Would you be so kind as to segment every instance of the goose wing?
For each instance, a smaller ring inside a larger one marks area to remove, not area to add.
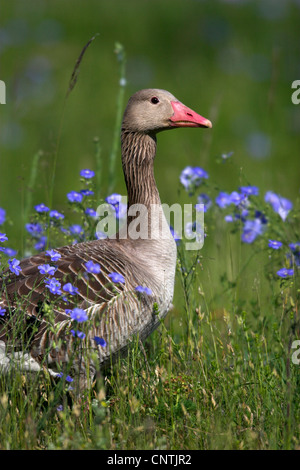
[[[49,257],[45,252],[23,259],[18,266],[22,269],[18,275],[8,269],[3,274],[0,284],[0,307],[6,310],[5,314],[0,317],[0,339],[6,341],[13,336],[13,331],[19,323],[31,324],[35,322],[39,330],[34,337],[40,337],[39,332],[44,331],[46,327],[45,313],[47,304],[51,304],[51,308],[55,323],[70,321],[68,310],[78,307],[86,310],[96,308],[99,315],[120,296],[131,289],[131,283],[135,283],[135,277],[131,262],[126,253],[116,242],[112,243],[108,239],[102,242],[96,241],[58,248],[54,250],[62,256],[52,264],[56,269],[53,275],[41,274],[38,267],[49,263]],[[126,279],[125,283],[113,283],[109,275],[112,271],[121,274]],[[86,265],[90,261],[101,266],[100,272],[88,272]],[[73,296],[64,291],[64,286],[69,283],[75,288]],[[57,289],[49,290],[49,284],[50,280],[57,281]],[[130,278],[127,274],[129,265],[131,265]]]

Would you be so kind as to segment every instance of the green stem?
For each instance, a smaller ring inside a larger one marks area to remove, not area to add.
[[[120,43],[116,43],[115,48],[115,52],[117,55],[117,59],[120,65],[120,70],[119,91],[117,101],[117,110],[112,148],[109,161],[109,178],[108,195],[113,191],[115,184],[116,177],[115,168],[116,157],[119,146],[120,136],[120,129],[122,121],[123,106],[125,91],[126,81],[125,74],[126,58],[124,48]]]

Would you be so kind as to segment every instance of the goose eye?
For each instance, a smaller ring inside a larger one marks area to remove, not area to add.
[[[152,97],[151,99],[151,103],[154,104],[155,104],[159,103],[159,99],[156,97]]]

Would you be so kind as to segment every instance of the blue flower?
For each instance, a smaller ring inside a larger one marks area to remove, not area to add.
[[[90,260],[91,261],[86,262],[85,265],[86,271],[90,273],[96,274],[100,273],[101,269],[100,265]]]
[[[247,196],[254,195],[258,195],[259,193],[259,189],[255,186],[240,186],[239,189],[241,193]]]
[[[282,242],[274,240],[270,240],[269,238],[269,243],[268,245],[269,247],[277,250],[282,246]]]
[[[84,230],[79,224],[75,224],[69,227],[70,232],[74,235],[77,235],[82,236],[84,234]]]
[[[66,381],[70,383],[73,382],[73,378],[71,376],[67,375],[66,377]]]
[[[4,316],[6,312],[6,309],[5,308],[1,308],[0,306],[0,316]]]
[[[106,347],[107,343],[106,342],[103,338],[96,336],[92,339],[95,341],[96,345],[103,346],[101,347]]]
[[[291,249],[293,257],[292,258],[290,254],[289,255],[288,257],[291,259],[291,263],[293,263],[300,267],[300,243],[298,242],[294,243],[289,244],[289,248]]]
[[[230,205],[232,201],[231,200],[230,196],[228,193],[224,192],[221,191],[217,197],[216,197],[215,201],[217,205],[221,208],[224,208]]]
[[[40,213],[47,212],[49,211],[49,208],[43,203],[40,204],[35,206],[35,210]]]
[[[50,211],[50,214],[49,214],[51,218],[60,219],[64,219],[65,216],[57,211],[58,210],[54,210]]]
[[[67,194],[68,201],[69,200],[71,202],[77,202],[81,203],[83,198],[83,195],[79,192],[75,191],[72,191]]]
[[[84,339],[86,335],[85,334],[84,332],[77,330],[72,330],[74,329],[70,330],[71,334],[75,337],[78,337],[80,339]]]
[[[180,179],[181,184],[185,187],[186,190],[190,190],[194,187],[193,186],[197,187],[201,184],[203,179],[207,179],[208,177],[208,173],[203,169],[199,167],[194,167],[188,166],[181,172]]]
[[[249,244],[253,242],[257,237],[257,236],[262,234],[264,232],[265,226],[265,225],[261,219],[262,218],[256,218],[253,220],[247,220],[244,225],[243,230],[242,236],[241,237],[242,241]]]
[[[269,203],[272,207],[275,212],[278,213],[282,220],[285,221],[286,218],[288,214],[293,207],[293,203],[287,199],[271,191],[268,191],[265,195],[265,201]]]
[[[88,169],[84,169],[80,171],[80,176],[82,176],[84,178],[89,179],[94,177],[95,175],[94,171]]]
[[[150,288],[141,286],[137,286],[135,289],[136,291],[140,293],[144,293],[148,295],[152,295],[152,292]]]
[[[1,251],[7,255],[8,256],[15,256],[17,253],[17,251],[13,249],[8,247],[4,248],[5,247],[0,247],[0,251]]]
[[[97,239],[102,239],[100,240],[108,238],[108,236],[105,232],[99,231],[97,230],[95,234]]]
[[[113,205],[113,206],[119,204],[121,202],[122,196],[119,194],[115,193],[111,194],[111,195],[106,197],[105,199],[107,203]]]
[[[300,253],[300,243],[298,242],[294,243],[289,244],[289,247],[293,253]]]
[[[42,236],[37,242],[34,246],[35,249],[40,251],[44,249],[46,245],[47,238],[46,236]]]
[[[108,204],[112,205],[114,209],[116,214],[116,218],[119,219],[123,218],[126,215],[127,211],[127,204],[123,203],[122,202],[122,198],[121,194],[113,193],[105,199]]]
[[[231,203],[237,206],[241,204],[246,198],[245,194],[241,194],[236,191],[233,191],[229,196],[229,201],[230,199]]]
[[[56,271],[56,267],[52,266],[48,264],[43,264],[45,265],[40,265],[38,266],[38,270],[39,270],[41,274],[45,274],[54,275],[55,271]]]
[[[81,189],[80,192],[83,196],[89,196],[94,194],[95,193],[91,190],[85,189]]]
[[[93,217],[97,217],[97,213],[94,209],[90,208],[86,208],[85,213],[90,216]]]
[[[294,272],[294,270],[292,269],[283,268],[279,270],[278,269],[277,274],[278,276],[284,278],[288,277],[293,276]]]
[[[10,271],[15,274],[18,275],[20,274],[21,270],[20,266],[19,268],[20,261],[14,258],[8,261]]]
[[[202,211],[201,206],[202,204],[203,206],[204,212],[208,212],[206,211],[211,207],[212,203],[212,202],[209,196],[203,193],[204,194],[200,194],[197,199],[198,203],[195,205],[196,211]]]
[[[191,239],[189,240],[194,239],[198,243],[202,243],[204,239],[204,230],[202,226],[202,225],[195,221],[196,222],[188,222],[185,226],[185,234],[186,238]]]
[[[125,280],[124,276],[118,273],[114,272],[108,275],[114,284],[115,283],[120,283],[125,284]]]
[[[70,283],[68,283],[64,285],[63,288],[64,291],[72,295],[74,295],[78,294],[78,288],[74,286]]]
[[[224,218],[225,221],[229,223],[234,221],[234,217],[231,215],[226,215]]]
[[[84,322],[88,320],[88,317],[85,310],[78,308],[73,308],[75,309],[71,310],[70,315],[73,320],[78,322],[79,323]]]
[[[46,288],[48,288],[52,294],[58,295],[62,294],[61,287],[61,283],[55,278],[50,278],[52,279],[47,278],[46,280],[45,278],[45,284]]]
[[[61,254],[56,251],[52,249],[48,250],[47,249],[46,253],[49,257],[50,255],[51,261],[53,261],[54,262],[61,258]]]
[[[255,211],[255,218],[256,218],[260,219],[263,224],[267,224],[268,222],[268,221],[264,214],[260,211]]]
[[[6,216],[6,211],[2,208],[0,208],[0,225],[1,225],[5,222]]]
[[[43,231],[43,227],[38,223],[29,223],[25,225],[26,230],[35,238],[40,237],[40,235]]]
[[[0,242],[3,242],[8,240],[8,239],[5,233],[0,233]]]

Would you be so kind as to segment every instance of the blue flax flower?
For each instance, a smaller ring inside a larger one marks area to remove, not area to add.
[[[77,330],[72,330],[74,329],[70,330],[71,334],[75,337],[78,337],[80,339],[84,339],[86,335],[85,334],[84,332]]]
[[[195,206],[196,211],[200,212],[203,210],[205,213],[211,207],[212,203],[211,199],[210,198],[207,194],[201,193],[197,198],[198,203]],[[201,205],[203,205],[203,209],[202,209]]]
[[[47,212],[49,211],[49,209],[44,203],[40,203],[42,204],[39,204],[35,206],[35,210],[40,213]]]
[[[120,283],[125,284],[125,280],[123,275],[119,274],[120,273],[113,272],[108,275],[114,284],[115,283]]]
[[[300,266],[300,243],[298,242],[294,243],[289,244],[289,248],[291,249],[293,255],[293,259],[291,259],[291,262],[294,262],[299,268]],[[289,257],[291,258],[290,254]]]
[[[66,283],[63,287],[63,290],[68,293],[72,295],[74,295],[78,294],[78,288],[74,286],[70,283]]]
[[[218,206],[223,209],[224,208],[228,206],[232,203],[230,196],[228,193],[224,192],[221,191],[217,197],[216,197],[215,201]]]
[[[122,196],[120,194],[114,193],[109,196],[108,195],[105,199],[107,203],[112,205],[114,206],[120,203],[122,199]]]
[[[79,224],[75,224],[69,227],[70,232],[74,235],[77,235],[82,236],[84,234],[84,230]]]
[[[127,204],[123,203],[122,201],[122,197],[121,195],[117,193],[110,194],[112,195],[106,197],[106,202],[111,205],[114,209],[116,214],[115,214],[117,219],[121,219],[126,215],[127,211]]]
[[[96,336],[92,339],[95,341],[96,345],[103,346],[101,347],[106,347],[107,343],[106,342],[103,338]]]
[[[240,188],[239,186],[239,191],[243,194],[247,196],[253,195],[257,195],[259,194],[259,190],[258,187],[254,186],[241,186]]]
[[[41,224],[37,223],[29,223],[25,225],[26,230],[31,234],[29,235],[31,235],[36,238],[40,237],[42,232],[43,232],[43,228]]]
[[[5,233],[0,233],[0,242],[3,242],[8,240],[8,239]]]
[[[19,268],[20,261],[14,258],[8,261],[10,271],[15,274],[18,275],[20,274],[21,270],[20,266]]]
[[[298,242],[294,243],[289,244],[289,247],[294,254],[296,253],[300,254],[300,243]]]
[[[96,274],[100,273],[101,269],[100,265],[97,263],[95,263],[91,260],[85,263],[85,265],[86,271],[93,274]]]
[[[277,275],[280,277],[284,278],[288,277],[293,276],[294,272],[294,270],[293,269],[281,268],[281,269],[277,271]]]
[[[4,253],[8,256],[15,256],[17,253],[17,251],[13,249],[8,247],[4,248],[5,247],[0,247],[0,251]]]
[[[49,216],[50,214],[50,217],[58,220],[60,219],[64,219],[65,216],[56,210],[51,210]]]
[[[38,270],[39,270],[41,274],[45,274],[54,275],[55,271],[56,271],[56,267],[52,266],[48,264],[43,264],[45,265],[40,265],[38,266]]]
[[[269,238],[269,243],[268,245],[269,247],[274,249],[277,250],[282,246],[282,242],[274,240],[270,240]]]
[[[46,289],[47,288],[48,288],[52,294],[58,295],[62,294],[61,287],[61,283],[55,278],[46,278],[44,282],[45,282]]]
[[[61,258],[61,254],[56,251],[52,249],[48,250],[47,249],[46,253],[49,257],[50,255],[51,261],[53,261],[54,262]]]
[[[86,208],[85,213],[90,216],[93,217],[97,217],[97,212],[92,208]]]
[[[243,232],[241,238],[243,242],[250,244],[256,239],[258,235],[260,235],[264,232],[265,226],[261,218],[256,218],[253,220],[246,220],[246,221],[243,228]]]
[[[134,290],[140,293],[144,293],[148,295],[152,295],[152,292],[150,288],[141,286],[137,286]]]
[[[91,170],[87,169],[84,169],[80,171],[80,176],[82,176],[84,178],[89,179],[94,177],[95,176],[95,172]]]
[[[81,189],[80,192],[83,196],[89,196],[94,194],[95,193],[91,190],[87,189]]]
[[[0,225],[1,225],[5,222],[6,216],[6,211],[2,208],[0,206]]]
[[[6,312],[6,309],[5,308],[1,308],[0,306],[0,316],[4,316]]]
[[[81,203],[83,198],[83,195],[79,192],[75,191],[72,191],[67,194],[68,201],[69,200],[71,202],[77,202]]]
[[[204,230],[201,224],[195,221],[196,222],[190,222],[186,223],[184,231],[186,238],[190,240],[194,239],[198,243],[202,243],[205,237]]]
[[[268,191],[265,195],[265,201],[269,203],[272,207],[275,212],[279,214],[279,215],[284,222],[288,214],[293,207],[293,203],[287,199],[271,191]]]
[[[244,200],[245,202],[246,196],[245,194],[241,194],[236,191],[233,191],[230,195],[229,197],[232,204],[233,204],[236,206],[242,205],[241,204]]]
[[[192,189],[193,187],[197,187],[202,183],[203,179],[207,179],[208,177],[208,173],[203,169],[199,167],[194,167],[188,166],[181,172],[180,179],[181,184],[184,186],[187,191]]]
[[[88,317],[85,311],[85,310],[78,308],[74,308],[70,313],[71,318],[79,323],[80,323],[84,322],[88,320]]]
[[[36,243],[34,246],[35,249],[41,251],[39,250],[43,250],[45,248],[47,240],[47,237],[46,236],[42,236]]]

